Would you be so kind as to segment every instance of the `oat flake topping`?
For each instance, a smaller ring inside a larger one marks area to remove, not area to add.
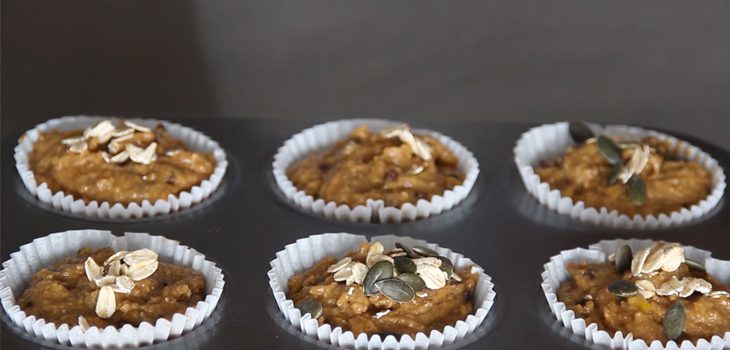
[[[712,291],[712,284],[702,278],[690,277],[686,277],[679,279],[675,276],[658,286],[653,283],[650,279],[646,278],[654,275],[660,271],[671,272],[678,270],[682,263],[686,261],[683,247],[676,243],[669,243],[660,241],[647,248],[638,251],[634,256],[631,262],[631,271],[633,276],[642,278],[634,282],[638,290],[638,294],[647,299],[654,297],[655,295],[664,296],[677,296],[681,298],[687,298],[696,292],[705,295],[712,297],[722,297],[728,294],[723,291]]]
[[[414,135],[411,131],[409,126],[404,124],[396,127],[384,130],[380,133],[385,137],[390,138],[398,138],[402,142],[410,145],[413,153],[414,154],[424,160],[427,161],[432,159],[431,149],[426,142]]]
[[[390,267],[388,270],[392,270],[392,276],[388,276],[374,280],[375,283],[389,279],[401,279],[411,286],[414,280],[421,280],[423,288],[435,290],[445,287],[451,278],[457,283],[462,279],[454,272],[450,261],[444,257],[427,256],[416,253],[409,249],[396,248],[386,252],[381,242],[374,242],[369,247],[364,264],[354,260],[350,257],[345,257],[327,268],[327,273],[334,273],[333,277],[336,282],[344,282],[348,285],[359,285],[366,294],[369,287],[364,285],[366,276],[376,264],[386,261]],[[405,258],[411,262],[404,266],[411,266],[412,270],[408,271],[399,271],[399,265],[402,261],[396,262],[394,258],[400,259]],[[423,298],[428,297],[427,293],[419,292],[420,288],[413,288],[414,295]],[[354,287],[350,287],[348,292],[351,296]],[[442,266],[446,260],[449,264]],[[411,256],[405,251],[410,251]]]
[[[68,138],[61,141],[64,145],[69,145],[68,152],[81,153],[88,151],[88,141],[94,137],[99,144],[107,144],[106,151],[101,151],[101,157],[108,163],[123,163],[129,160],[136,163],[148,165],[157,159],[156,152],[157,142],[150,143],[146,148],[141,148],[131,144],[124,144],[122,143],[133,138],[135,133],[153,133],[151,129],[129,121],[123,121],[124,128],[118,129],[114,125],[110,120],[105,120],[95,125],[87,128],[83,131],[83,136]]]
[[[131,251],[133,252],[121,251],[116,253],[110,257],[100,267],[90,256],[85,262],[84,266],[86,275],[89,281],[100,287],[99,294],[97,298],[95,311],[98,316],[105,319],[111,317],[114,313],[116,309],[116,301],[114,293],[130,294],[135,285],[134,281],[139,281],[152,275],[156,270],[159,264],[157,260],[158,256],[155,252],[147,248]],[[79,324],[84,328],[80,317]],[[88,328],[88,322],[85,327]]]

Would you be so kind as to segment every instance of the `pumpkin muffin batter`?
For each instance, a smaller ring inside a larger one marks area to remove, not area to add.
[[[727,287],[714,280],[706,272],[689,268],[688,263],[681,263],[676,270],[669,271],[665,268],[655,269],[648,273],[637,274],[632,271],[618,273],[614,263],[597,263],[573,262],[566,265],[571,280],[562,284],[558,292],[558,299],[565,304],[567,308],[575,312],[577,318],[585,318],[586,324],[597,323],[598,329],[607,331],[611,334],[620,331],[625,335],[632,333],[635,339],[642,339],[649,343],[655,340],[666,342],[670,339],[664,324],[667,312],[671,305],[678,302],[684,305],[683,327],[676,329],[681,335],[674,339],[678,344],[685,340],[696,341],[703,338],[708,340],[714,336],[722,336],[730,330],[730,295]],[[624,296],[618,296],[611,290],[617,281],[628,281],[628,294],[625,285],[618,290]],[[653,247],[650,252],[655,253],[659,248]],[[651,257],[645,261],[650,265]],[[641,254],[634,255],[634,260]]]
[[[632,218],[636,214],[644,216],[649,215],[670,214],[683,208],[688,208],[704,199],[709,195],[712,185],[712,175],[699,163],[679,159],[670,150],[669,145],[653,137],[647,137],[640,142],[651,149],[646,165],[639,174],[646,187],[646,198],[644,203],[638,204],[632,200],[625,187],[620,181],[612,184],[610,180],[614,168],[601,153],[596,142],[587,142],[568,149],[563,156],[551,161],[545,162],[535,169],[542,181],[548,183],[551,189],[559,189],[562,195],[572,198],[575,202],[583,201],[587,207],[600,208],[605,207],[610,211],[615,210]],[[626,148],[619,151],[625,163],[630,161],[634,149]]]
[[[206,278],[199,272],[191,268],[160,262],[155,271],[149,276],[133,283],[133,288],[127,293],[114,292],[113,296],[116,300],[116,307],[111,316],[107,318],[100,317],[95,310],[101,289],[96,283],[89,280],[85,268],[85,262],[89,256],[100,266],[115,253],[110,247],[96,250],[89,248],[81,248],[76,256],[62,259],[52,265],[42,269],[33,275],[30,285],[23,293],[18,302],[19,307],[27,314],[42,318],[48,323],[53,322],[58,326],[65,323],[72,327],[78,324],[80,316],[91,326],[96,326],[102,329],[107,326],[121,327],[126,324],[137,326],[144,321],[154,324],[158,318],[171,319],[175,313],[185,313],[186,307],[193,307],[206,296]]]
[[[205,154],[188,150],[184,144],[166,132],[163,126],[159,125],[153,129],[143,128],[133,124],[137,128],[125,127],[127,122],[122,121],[116,130],[113,126],[98,133],[88,132],[100,125],[86,130],[52,131],[41,133],[29,156],[29,164],[38,184],[46,183],[53,192],[62,191],[86,202],[92,201],[128,204],[133,202],[140,203],[146,199],[152,204],[157,200],[167,200],[169,195],[176,195],[197,185],[210,177],[217,163],[211,154]],[[123,136],[111,137],[111,132]]]
[[[425,135],[413,136],[408,129],[396,130],[395,134],[370,132],[366,126],[361,126],[349,134],[348,139],[339,141],[331,148],[313,153],[298,161],[287,169],[287,176],[298,189],[315,198],[339,204],[346,204],[352,207],[366,204],[367,199],[383,200],[386,206],[399,207],[406,203],[416,204],[419,199],[430,200],[433,195],[442,195],[445,191],[463,183],[464,175],[458,168],[458,158],[437,140]]]
[[[338,277],[339,271],[333,274],[327,271],[339,262],[334,257],[327,257],[309,269],[292,277],[288,282],[288,298],[294,301],[295,305],[314,300],[321,308],[321,314],[317,319],[320,324],[329,324],[333,327],[342,327],[343,331],[351,331],[355,334],[407,335],[414,336],[419,332],[428,334],[431,330],[441,330],[448,325],[453,325],[473,312],[473,294],[478,278],[478,273],[469,273],[470,269],[462,271],[454,271],[444,284],[432,286],[432,282],[421,269],[420,260],[415,259],[420,275],[429,287],[415,291],[415,297],[408,301],[396,301],[381,293],[374,294],[366,293],[369,278],[365,275],[364,281],[358,281],[343,283],[344,279]],[[382,259],[380,255],[371,251],[380,243],[371,244],[365,242],[358,251],[349,253],[350,264],[362,264]],[[371,272],[378,265],[370,265]]]

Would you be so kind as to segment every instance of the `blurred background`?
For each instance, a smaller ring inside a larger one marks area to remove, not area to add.
[[[620,0],[401,1],[397,0],[341,1],[296,0],[132,1],[35,1],[4,0],[1,4],[2,15],[1,114],[3,137],[17,137],[21,132],[49,118],[71,114],[96,114],[161,117],[250,118],[298,119],[316,121],[346,117],[387,117],[416,123],[423,120],[543,122],[570,119],[640,124],[691,134],[730,149],[730,36],[730,1]]]

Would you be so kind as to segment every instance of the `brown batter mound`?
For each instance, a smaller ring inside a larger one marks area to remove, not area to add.
[[[50,266],[42,269],[33,275],[30,285],[23,293],[18,302],[19,307],[26,313],[59,325],[65,323],[71,326],[77,325],[79,316],[83,316],[91,326],[103,327],[112,326],[119,328],[126,324],[137,326],[144,321],[154,324],[158,318],[171,319],[175,313],[185,313],[187,307],[194,306],[206,296],[206,283],[203,275],[192,268],[168,264],[160,262],[158,268],[151,276],[136,282],[130,294],[115,293],[117,307],[113,315],[107,319],[99,318],[95,312],[99,288],[87,278],[84,268],[84,262],[89,255],[100,265],[115,252],[110,248],[97,249],[81,248],[75,257],[62,259]]]
[[[649,162],[640,175],[646,185],[647,201],[641,205],[634,203],[627,193],[625,186],[619,182],[611,185],[608,180],[612,171],[612,166],[600,153],[595,143],[588,143],[569,148],[563,156],[555,160],[547,162],[536,168],[536,172],[543,182],[547,182],[552,189],[559,189],[563,195],[571,198],[575,201],[583,201],[587,207],[599,208],[606,207],[609,211],[616,210],[631,217],[637,214],[644,216],[649,215],[670,214],[675,211],[690,207],[709,196],[712,184],[711,174],[699,163],[675,159],[676,155],[670,153],[668,144],[649,136],[641,141],[654,149],[649,158]],[[622,154],[625,163],[631,157],[631,150],[624,150]]]
[[[478,273],[470,274],[468,269],[461,271],[453,271],[462,278],[462,282],[449,281],[445,287],[436,290],[426,289],[419,291],[425,297],[417,297],[408,302],[402,303],[391,300],[382,294],[372,295],[365,295],[361,286],[357,285],[348,286],[335,281],[332,274],[327,272],[327,268],[338,261],[332,257],[327,257],[309,269],[292,277],[288,282],[288,298],[294,301],[295,305],[307,299],[318,301],[322,306],[324,312],[318,319],[319,324],[329,324],[333,327],[342,327],[343,331],[352,331],[356,337],[359,333],[389,335],[414,335],[419,332],[429,334],[431,330],[441,330],[448,325],[454,325],[458,320],[463,320],[474,311],[473,294],[478,278]],[[369,244],[364,243],[358,251],[347,254],[355,261],[365,262]],[[375,315],[390,309],[382,316]]]
[[[176,195],[197,185],[210,176],[215,168],[216,162],[212,155],[189,151],[183,143],[166,132],[162,126],[158,126],[149,133],[135,133],[134,137],[121,143],[130,143],[143,148],[153,142],[157,142],[157,160],[147,165],[129,161],[122,163],[107,163],[102,157],[101,152],[106,150],[107,143],[100,145],[92,139],[87,150],[80,153],[70,152],[69,147],[61,142],[64,139],[81,136],[84,130],[64,131],[43,132],[35,143],[29,157],[29,163],[38,184],[45,182],[53,192],[61,191],[88,202],[92,201],[127,204],[147,200],[152,203],[159,199],[166,200],[169,195]]]
[[[330,149],[313,153],[293,164],[287,171],[287,175],[296,187],[315,198],[351,206],[365,205],[367,199],[382,199],[386,206],[399,207],[406,203],[414,204],[420,199],[428,200],[435,195],[442,195],[445,191],[463,183],[464,175],[457,167],[459,159],[439,142],[430,137],[423,135],[417,137],[426,142],[431,149],[432,160],[425,160],[414,155],[412,147],[396,138],[387,138],[378,133],[370,132],[366,126],[361,126],[352,132],[346,140],[339,141]]]
[[[608,291],[608,286],[620,279],[632,281],[638,280],[628,271],[621,275],[617,273],[614,264],[606,263],[568,263],[567,268],[572,279],[561,286],[558,292],[558,299],[576,313],[576,318],[585,318],[587,324],[596,323],[600,329],[613,333],[620,331],[624,334],[633,333],[635,339],[643,339],[648,343],[655,340],[664,342],[668,341],[663,331],[663,320],[669,305],[678,300],[682,301],[686,309],[686,315],[683,335],[677,341],[689,340],[694,342],[701,338],[708,339],[716,335],[722,336],[725,332],[730,331],[730,297],[714,298],[695,294],[686,299],[675,296],[656,296],[646,299],[639,295],[623,298],[616,297]],[[682,264],[678,270],[671,272],[661,271],[648,278],[656,285],[660,285],[675,276],[680,279],[688,276],[702,278],[711,283],[714,290],[729,290],[715,281],[708,274],[688,269],[687,264]]]

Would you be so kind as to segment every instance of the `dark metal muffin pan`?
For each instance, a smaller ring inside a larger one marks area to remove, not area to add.
[[[422,221],[398,224],[352,224],[328,219],[304,212],[287,202],[275,187],[270,171],[272,156],[285,139],[314,123],[231,119],[185,119],[178,122],[204,132],[220,143],[227,152],[230,166],[219,192],[203,204],[173,215],[136,221],[108,222],[71,217],[40,206],[27,194],[16,172],[12,152],[19,134],[2,140],[0,251],[3,262],[21,245],[54,232],[84,228],[107,229],[117,234],[127,231],[146,232],[177,240],[202,252],[224,270],[226,284],[221,302],[209,320],[199,327],[177,339],[148,347],[152,349],[317,349],[330,348],[302,335],[287,323],[274,302],[266,274],[275,253],[296,239],[323,232],[349,232],[371,236],[383,234],[407,235],[433,242],[468,256],[484,268],[495,284],[496,302],[484,323],[475,333],[447,348],[456,349],[513,349],[589,349],[588,343],[562,326],[549,310],[540,286],[542,265],[561,250],[583,247],[603,239],[636,237],[676,241],[712,251],[716,258],[730,259],[730,210],[725,205],[725,196],[710,214],[698,221],[677,228],[648,230],[617,230],[579,222],[546,209],[525,191],[513,162],[512,150],[518,137],[531,126],[518,124],[429,122],[413,126],[439,131],[459,141],[475,154],[481,166],[479,179],[467,200],[449,212]],[[11,324],[3,310],[0,346],[6,349],[64,348],[28,335]],[[726,170],[730,164],[730,153],[694,138],[669,132],[698,146],[713,156]]]

